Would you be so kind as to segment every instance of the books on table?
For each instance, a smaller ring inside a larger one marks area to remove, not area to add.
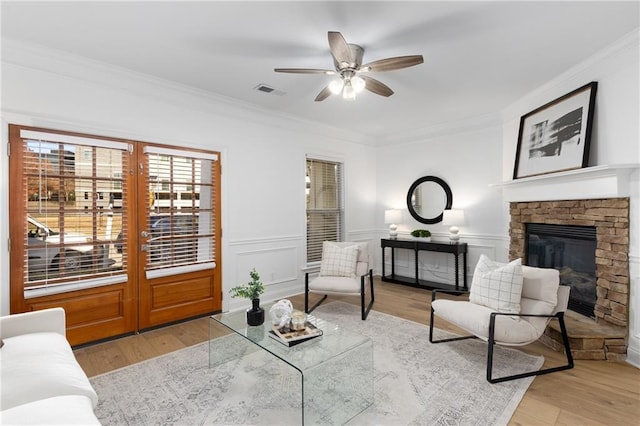
[[[304,330],[292,330],[287,327],[280,328],[277,326],[272,326],[272,330],[269,331],[269,336],[275,340],[285,345],[290,347],[308,340],[321,336],[323,334],[322,330],[318,328],[310,322],[306,322]]]

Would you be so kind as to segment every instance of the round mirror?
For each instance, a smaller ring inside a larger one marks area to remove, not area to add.
[[[410,213],[417,221],[427,224],[433,224],[441,222],[443,217],[443,211],[452,207],[452,193],[450,188],[444,180],[434,176],[424,176],[415,181],[411,186],[407,195],[407,206]]]

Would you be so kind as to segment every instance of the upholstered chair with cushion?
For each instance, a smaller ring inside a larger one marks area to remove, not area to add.
[[[488,342],[487,367],[487,381],[494,383],[549,373],[573,368],[573,362],[564,320],[564,313],[567,309],[570,287],[559,285],[559,272],[554,269],[523,266],[519,258],[507,264],[492,261],[482,254],[474,273],[468,301],[442,299],[437,299],[437,294],[443,290],[433,290],[432,295],[429,341],[433,343],[439,343],[470,338],[478,338]],[[557,319],[559,323],[567,361],[566,365],[497,378],[492,378],[493,354],[494,345],[515,346],[527,345],[539,339],[552,319]],[[433,333],[435,316],[446,320],[472,334],[467,336],[434,340]]]
[[[322,258],[319,270],[307,270],[305,274],[305,312],[310,313],[326,299],[328,295],[353,296],[359,296],[361,304],[361,319],[365,320],[374,302],[373,274],[370,266],[368,242],[334,242],[324,241]],[[309,308],[309,292],[324,295],[313,307]],[[365,293],[369,293],[369,303],[366,304]],[[319,273],[316,277],[311,279],[310,274]],[[365,285],[368,278],[369,286]]]

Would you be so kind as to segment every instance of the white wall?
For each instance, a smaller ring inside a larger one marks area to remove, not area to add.
[[[347,238],[372,242],[369,247],[377,260],[375,271],[381,273],[379,238],[388,234],[383,218],[385,208],[404,208],[404,219],[399,228],[401,236],[418,227],[431,229],[435,240],[447,240],[447,229],[441,225],[424,226],[413,220],[406,210],[406,192],[413,181],[424,175],[436,175],[446,180],[453,190],[454,207],[464,208],[468,223],[461,228],[462,239],[470,244],[470,270],[481,252],[506,261],[508,242],[508,211],[499,189],[489,186],[511,179],[520,116],[594,79],[599,83],[590,165],[640,163],[638,87],[638,37],[637,32],[535,91],[503,111],[501,120],[490,119],[472,126],[462,123],[400,145],[371,148],[358,144],[358,136],[275,115],[227,100],[207,96],[189,89],[54,53],[3,42],[2,71],[2,135],[7,142],[7,123],[14,123],[222,151],[223,231],[223,283],[225,290],[248,279],[248,270],[255,265],[268,285],[267,300],[303,291],[300,268],[304,263],[304,158],[307,153],[345,161]],[[640,179],[638,170],[630,176],[631,214],[631,328],[629,360],[640,366]],[[8,314],[8,158],[3,155],[0,161],[0,313]],[[423,272],[443,281],[452,275],[452,259],[427,255],[422,262]],[[225,297],[225,309],[236,309],[242,302]],[[399,259],[407,265],[411,259]]]
[[[475,125],[476,129],[458,133],[452,128],[401,145],[378,148],[377,159],[378,178],[376,219],[380,230],[379,237],[386,237],[388,233],[384,220],[384,209],[404,208],[404,218],[398,229],[400,235],[407,235],[412,229],[425,228],[432,230],[434,240],[446,241],[447,230],[441,224],[423,225],[413,219],[406,209],[406,193],[413,180],[425,175],[435,175],[445,180],[453,190],[453,206],[465,209],[467,224],[461,228],[461,241],[468,242],[470,255],[468,275],[470,275],[480,253],[505,261],[508,257],[508,203],[501,192],[500,183],[512,180],[520,117],[538,107],[592,81],[598,81],[598,87],[589,165],[640,164],[640,109],[639,105],[640,85],[638,32],[636,31],[524,97],[504,110],[498,126],[487,120],[487,126]],[[631,200],[630,255],[630,327],[628,361],[640,367],[640,170],[636,169],[630,176],[626,186]],[[427,279],[451,282],[453,256],[421,253],[420,272]],[[413,253],[402,249],[396,253],[396,271],[405,271],[412,277]],[[474,127],[459,122],[461,128]]]
[[[255,266],[267,286],[265,300],[303,292],[303,275],[300,268],[305,265],[305,154],[312,154],[344,161],[347,209],[346,226],[347,235],[357,240],[369,240],[374,231],[375,183],[374,150],[351,141],[352,135],[260,111],[222,99],[211,97],[187,88],[72,57],[23,45],[16,45],[4,40],[2,61],[2,134],[7,142],[7,123],[12,123],[220,151],[222,171],[223,281],[224,309],[235,309],[248,302],[228,297],[228,288],[249,280],[249,270]],[[2,244],[0,263],[0,286],[1,314],[9,313],[9,262],[5,245],[8,238],[8,157],[4,154],[0,163],[0,240]]]
[[[511,179],[513,169],[520,116],[591,81],[598,81],[593,132],[591,142],[589,166],[632,164],[640,167],[640,54],[639,32],[635,31],[599,53],[521,99],[516,103],[503,111],[504,124],[503,157],[503,178],[506,182]],[[636,168],[629,178],[627,194],[622,194],[630,197],[630,247],[629,251],[630,271],[630,321],[628,361],[640,368],[640,170]],[[553,194],[560,197],[565,194]]]
[[[453,196],[452,208],[464,209],[466,224],[460,227],[461,241],[469,244],[468,269],[472,269],[482,252],[490,257],[507,260],[508,240],[505,233],[506,210],[502,204],[500,191],[488,186],[501,181],[502,130],[499,124],[486,121],[483,126],[457,134],[451,129],[441,135],[431,135],[415,142],[379,148],[377,158],[378,181],[377,186],[378,207],[376,217],[380,226],[380,237],[388,236],[387,225],[384,225],[384,209],[402,209],[404,219],[398,225],[398,235],[407,238],[413,229],[427,229],[431,231],[433,241],[448,242],[448,228],[440,223],[431,225],[420,223],[409,214],[406,203],[407,192],[416,179],[429,175],[441,178],[450,186]],[[446,254],[420,252],[420,278],[441,282],[451,282],[454,272],[454,256]],[[413,276],[413,253],[407,250],[396,251],[396,274]],[[377,244],[377,273],[381,273],[381,248]],[[385,261],[389,264],[391,259],[386,255]]]

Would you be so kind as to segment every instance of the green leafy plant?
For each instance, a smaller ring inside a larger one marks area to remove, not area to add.
[[[431,236],[431,232],[429,230],[421,229],[416,229],[411,232],[411,235],[414,237],[424,238],[429,237]]]
[[[234,297],[240,297],[250,299],[258,299],[265,289],[263,284],[260,280],[260,276],[259,275],[254,268],[250,273],[251,281],[245,284],[236,286],[230,289],[230,294]]]

